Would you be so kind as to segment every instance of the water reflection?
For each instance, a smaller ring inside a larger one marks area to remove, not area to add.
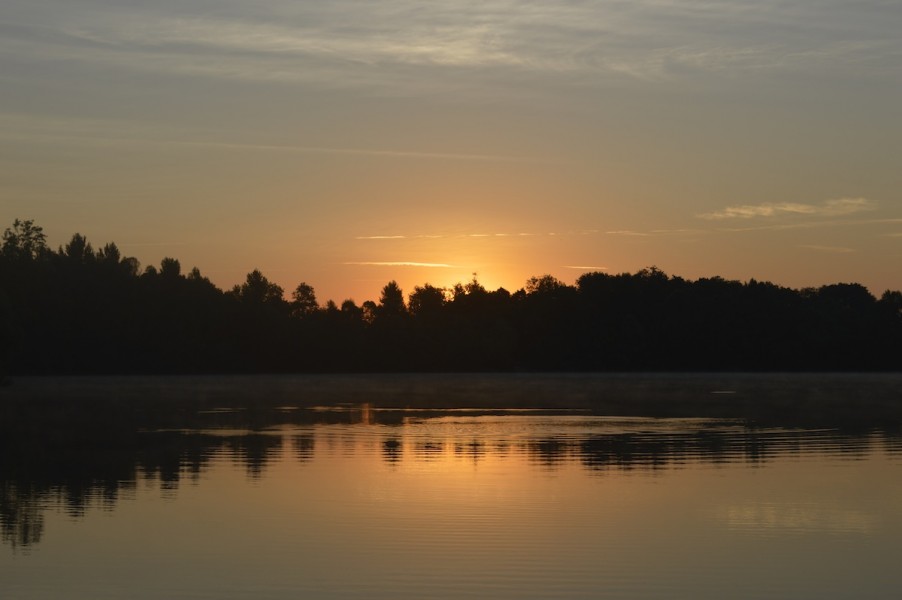
[[[296,459],[301,463],[305,463],[313,460],[316,446],[315,436],[311,433],[306,433],[302,434],[293,435],[292,442]]]
[[[228,451],[233,460],[244,465],[248,476],[253,479],[261,477],[268,463],[282,451],[282,437],[262,433],[250,432],[245,435],[229,438],[229,444]]]
[[[401,440],[395,437],[389,437],[382,442],[382,455],[384,460],[388,463],[395,464],[401,461],[402,455],[402,444]]]
[[[879,449],[891,455],[902,455],[896,378],[843,377],[824,384],[824,376],[643,376],[639,379],[617,376],[460,377],[451,375],[382,377],[211,379],[140,378],[135,380],[33,380],[0,395],[0,533],[4,543],[19,548],[39,543],[45,530],[44,513],[51,508],[78,519],[90,508],[110,510],[145,484],[156,485],[165,496],[175,498],[184,482],[195,483],[218,461],[239,466],[250,481],[261,479],[278,460],[310,465],[325,457],[375,456],[394,469],[459,462],[478,469],[488,460],[516,455],[537,471],[550,472],[574,466],[599,477],[611,472],[652,472],[695,465],[742,464],[761,467],[781,458],[814,454],[859,461]],[[768,511],[741,507],[731,512],[730,523],[767,519]],[[667,418],[604,417],[613,414],[635,414]],[[738,389],[728,398],[711,390]],[[671,418],[682,415],[704,415],[711,418]],[[814,389],[817,393],[817,411],[811,410]],[[370,401],[346,403],[348,398]]]
[[[3,420],[0,430],[0,530],[4,544],[23,548],[39,543],[44,533],[44,512],[51,508],[60,508],[76,518],[92,507],[110,511],[142,483],[157,482],[163,493],[174,497],[183,481],[197,482],[214,461],[226,461],[241,467],[251,481],[263,477],[272,463],[283,459],[311,465],[322,452],[352,457],[377,452],[383,462],[396,468],[419,464],[463,461],[478,469],[484,460],[517,454],[538,470],[554,471],[574,464],[592,474],[679,469],[689,465],[719,465],[733,463],[761,466],[778,459],[811,454],[854,460],[865,458],[877,448],[890,453],[902,453],[902,444],[897,428],[872,428],[849,432],[833,428],[773,428],[724,419],[611,418],[571,411],[449,410],[381,410],[367,404],[312,408],[284,407],[262,410],[202,410],[146,416],[121,408],[76,417],[65,405],[31,414],[20,413],[18,421]],[[767,507],[740,506],[731,508],[723,518],[733,526],[778,519]],[[853,516],[826,514],[820,520],[858,524]],[[792,512],[782,511],[779,519],[795,519]]]
[[[772,503],[746,503],[724,507],[716,517],[727,525],[729,529],[761,535],[790,532],[800,533],[815,532],[868,534],[872,532],[879,524],[878,517],[863,511],[821,506],[811,503],[776,504]]]

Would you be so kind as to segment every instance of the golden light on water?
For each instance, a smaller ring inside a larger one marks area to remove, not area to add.
[[[64,383],[41,378],[30,390],[49,390],[62,418],[47,419],[46,404],[24,410],[30,424],[23,432],[7,424],[4,437],[36,451],[3,457],[4,514],[0,557],[0,590],[27,590],[33,598],[96,598],[138,589],[140,598],[179,597],[212,593],[218,597],[419,598],[425,589],[438,598],[485,597],[509,599],[625,595],[638,599],[668,597],[774,597],[792,589],[793,595],[840,599],[868,585],[869,596],[886,597],[898,588],[896,552],[900,522],[899,437],[896,429],[836,429],[794,420],[791,429],[707,416],[676,418],[604,416],[581,408],[536,410],[536,397],[576,401],[595,388],[583,377],[456,375],[159,378],[105,379]],[[104,431],[115,437],[102,453],[80,451],[74,466],[69,447],[48,441],[71,435],[99,436],[92,414],[78,417],[86,430],[73,432],[71,405],[84,392],[130,398],[137,406],[158,407],[165,391],[175,412],[104,414]],[[819,378],[787,375],[755,378],[691,375],[680,379],[717,391],[734,391],[741,382],[754,382],[756,394],[786,396],[787,384]],[[647,403],[649,377],[636,375],[636,403]],[[849,379],[866,388],[875,379],[855,374]],[[876,381],[891,388],[896,376],[883,374]],[[180,408],[200,401],[197,414]],[[527,404],[511,403],[510,390]]]

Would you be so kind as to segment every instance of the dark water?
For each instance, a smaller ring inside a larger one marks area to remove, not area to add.
[[[850,376],[827,381],[811,376],[608,376],[397,376],[393,377],[80,379],[19,381],[0,397],[0,598],[896,598],[902,586],[902,440],[895,414],[896,377]],[[782,402],[788,422],[778,422]]]

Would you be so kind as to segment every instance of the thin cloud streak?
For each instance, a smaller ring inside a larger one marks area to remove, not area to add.
[[[156,247],[179,246],[184,246],[191,245],[191,242],[179,241],[173,242],[124,242],[115,244],[121,249],[132,247]]]
[[[697,229],[690,229],[664,229],[652,230],[648,233],[655,235],[673,235],[686,234],[695,235],[705,233],[705,230]]]
[[[375,148],[337,148],[325,146],[303,146],[287,144],[260,144],[212,140],[160,138],[160,128],[124,121],[97,119],[73,119],[53,117],[30,117],[14,114],[0,114],[0,138],[20,143],[58,143],[142,146],[175,146],[205,148],[220,150],[245,150],[250,151],[369,156],[389,158],[513,163],[560,164],[557,160],[536,157],[495,154],[471,154],[447,152],[421,152],[414,150],[399,150]],[[164,134],[175,135],[175,131],[164,132]]]
[[[826,216],[842,216],[876,209],[876,203],[863,197],[843,198],[827,200],[820,205],[797,203],[766,203],[755,205],[749,205],[731,206],[719,211],[699,214],[698,218],[709,220],[768,218],[789,215]]]
[[[608,270],[608,267],[600,266],[589,266],[567,265],[563,265],[563,268],[570,269],[585,271],[604,271]]]
[[[607,235],[631,236],[642,237],[646,237],[652,234],[645,232],[641,232],[630,230],[613,230],[603,232]]]
[[[369,266],[392,267],[412,267],[435,268],[455,268],[454,265],[443,263],[433,263],[406,261],[350,261],[348,262],[343,262],[342,265],[355,266]]]
[[[611,230],[602,232],[606,235],[611,235],[629,237],[642,237],[665,236],[690,235],[697,235],[706,233],[706,231],[701,229],[687,229],[658,229],[646,231],[626,230]]]
[[[418,239],[444,239],[455,238],[459,239],[470,238],[503,238],[546,237],[583,236],[597,234],[598,230],[582,230],[580,231],[554,232],[539,233],[521,232],[514,233],[508,232],[486,233],[438,234],[427,234],[407,235],[403,234],[395,235],[370,235],[356,236],[355,239],[360,240],[395,240]],[[666,233],[662,230],[655,233]],[[636,234],[634,235],[648,235],[650,234]],[[617,232],[605,232],[608,233],[619,233]]]
[[[271,151],[281,151],[307,153],[377,156],[395,158],[432,159],[468,161],[544,163],[550,163],[554,162],[547,159],[525,156],[474,154],[448,153],[374,149],[344,148],[336,148],[312,146],[248,144],[217,142],[175,141],[171,143],[200,146]]]
[[[744,232],[769,231],[839,227],[867,226],[878,225],[893,225],[902,223],[902,218],[884,218],[882,219],[848,219],[821,221],[809,221],[745,227],[723,228],[716,229],[716,231],[723,232]]]
[[[820,252],[840,254],[844,254],[853,253],[857,251],[853,248],[843,247],[827,246],[819,245],[799,245],[800,248],[808,249]]]

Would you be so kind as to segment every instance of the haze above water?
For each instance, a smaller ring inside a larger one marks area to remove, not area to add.
[[[250,378],[22,379],[0,395],[0,516],[4,543],[0,552],[0,595],[4,598],[662,598],[891,598],[902,585],[896,562],[902,546],[902,445],[897,420],[857,421],[854,427],[795,419],[788,426],[758,417],[711,415],[747,403],[775,404],[781,392],[815,404],[814,376],[478,376],[471,375]],[[823,386],[847,394],[857,380],[870,397],[896,387],[892,376],[822,376]],[[638,416],[607,411],[629,390]],[[692,414],[653,416],[677,396]]]

